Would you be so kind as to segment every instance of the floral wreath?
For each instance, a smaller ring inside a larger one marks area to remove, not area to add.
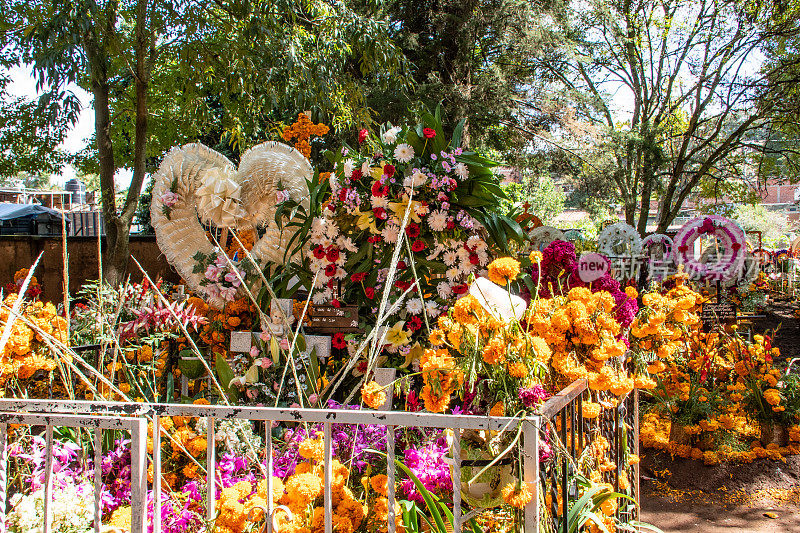
[[[598,252],[608,256],[613,256],[628,255],[632,257],[638,255],[641,249],[642,243],[641,237],[636,229],[624,222],[618,222],[603,229],[598,237]],[[615,251],[615,246],[620,242],[620,238],[627,251],[621,254]]]
[[[540,250],[557,240],[566,240],[564,233],[559,229],[549,226],[542,225],[531,230],[527,233],[530,244],[530,248],[533,250]]]
[[[264,227],[263,234],[250,252],[258,263],[272,262],[282,264],[291,234],[280,228],[274,219],[281,203],[291,201],[301,205],[308,204],[308,183],[313,173],[310,163],[297,149],[281,143],[266,142],[249,149],[242,155],[238,169],[223,155],[199,143],[174,148],[167,154],[155,175],[151,211],[151,221],[161,250],[190,288],[203,294],[211,305],[220,308],[237,296],[246,271],[257,266],[247,261],[229,260],[223,250],[209,241],[204,225],[241,231]]]
[[[765,265],[771,262],[773,258],[772,252],[763,248],[759,248],[752,251],[752,255],[756,257],[759,265]]]
[[[645,237],[642,241],[641,246],[641,251],[642,255],[650,259],[651,250],[653,246],[660,245],[664,247],[665,253],[664,257],[660,260],[663,262],[668,262],[674,259],[673,242],[672,238],[664,234],[659,234],[655,233]]]
[[[705,217],[693,219],[680,228],[674,240],[677,245],[676,262],[685,266],[687,273],[703,280],[729,280],[736,276],[741,268],[745,257],[745,246],[746,240],[744,231],[732,220],[718,215],[710,215]],[[719,239],[725,252],[721,260],[709,265],[695,259],[693,253],[690,253],[696,240],[704,235],[713,236]]]

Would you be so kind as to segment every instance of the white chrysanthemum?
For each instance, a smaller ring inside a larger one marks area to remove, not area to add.
[[[464,262],[465,261],[469,261],[470,252],[462,246],[462,247],[457,248],[456,251],[458,257],[460,261]]]
[[[319,259],[312,254],[310,257],[310,262],[309,264],[311,273],[324,270],[325,266],[326,266],[327,262],[324,258]]]
[[[436,302],[432,300],[425,301],[426,311],[427,315],[432,318],[436,318],[441,312]],[[449,284],[448,287],[449,289]]]
[[[458,257],[455,251],[451,250],[449,250],[444,253],[443,258],[444,263],[448,266],[453,266],[456,262]]]
[[[423,173],[418,171],[409,176],[404,179],[404,186],[409,187],[418,188],[425,184],[428,180],[428,176]]]
[[[330,239],[335,239],[340,233],[339,229],[334,221],[329,221],[326,226],[326,236]]]
[[[371,172],[369,161],[364,161],[366,162],[362,163],[361,170],[363,176],[366,177],[370,176]]]
[[[458,278],[460,276],[460,272],[459,268],[455,267],[451,267],[446,271],[446,275],[449,281],[451,282],[455,282]]]
[[[481,266],[485,266],[489,263],[490,257],[487,251],[485,249],[483,250],[479,250],[477,253],[479,259],[479,263]]]
[[[344,269],[337,265],[337,269],[335,275],[332,277],[335,279],[339,279],[339,280],[343,279],[347,277],[347,273]]]
[[[385,242],[392,244],[397,242],[398,235],[400,229],[398,225],[392,224],[387,224],[380,233]]]
[[[326,290],[315,292],[312,298],[314,304],[317,305],[323,304],[329,301],[332,295],[332,291],[328,288],[324,289]]]
[[[397,140],[397,135],[402,129],[398,127],[393,127],[383,133],[383,139],[386,144],[394,144]]]
[[[406,306],[406,310],[411,314],[416,315],[420,314],[423,310],[423,301],[419,298],[414,298],[407,301]]]
[[[343,267],[346,262],[346,254],[342,252],[340,252],[339,256],[335,262],[337,266]]]
[[[454,167],[454,171],[457,176],[463,180],[466,180],[469,176],[469,171],[467,166],[463,163],[459,163]]]
[[[389,201],[389,197],[387,196],[377,197],[379,196],[371,196],[370,202],[373,209],[380,207],[384,209],[388,207]]]
[[[394,152],[394,156],[396,160],[402,163],[407,163],[411,161],[415,155],[413,147],[405,143],[401,143],[395,148]]]
[[[354,168],[355,163],[353,159],[347,159],[344,163],[343,168],[343,172],[345,176],[345,177],[350,178],[352,175]]]
[[[339,248],[344,249],[350,252],[357,252],[358,248],[355,244],[350,237],[343,236],[339,236],[336,241]]]
[[[453,293],[450,284],[443,281],[437,284],[437,293],[441,299],[449,299]]]
[[[310,232],[312,236],[320,236],[325,235],[327,223],[326,219],[322,217],[315,217],[312,223]]]
[[[488,247],[487,243],[478,235],[471,235],[467,240],[467,246],[473,249],[477,252],[481,250],[486,250]]]
[[[463,275],[461,276],[466,276],[473,272],[475,268],[475,265],[471,264],[470,260],[465,262],[463,260],[459,265],[459,272]]]
[[[429,262],[435,259],[445,251],[444,247],[441,243],[437,242],[436,243],[431,252],[426,258]]]
[[[444,231],[447,226],[447,213],[441,210],[435,210],[431,212],[427,219],[428,224],[432,230],[437,232]]]

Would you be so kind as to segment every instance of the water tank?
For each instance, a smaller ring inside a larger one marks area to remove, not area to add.
[[[64,187],[65,191],[71,193],[71,204],[86,204],[86,185],[81,181],[76,178],[74,178],[67,181]]]

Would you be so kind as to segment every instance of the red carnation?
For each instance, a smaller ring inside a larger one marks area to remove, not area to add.
[[[399,288],[402,292],[403,291],[407,290],[411,283],[407,281],[403,281],[399,280],[395,282],[395,287]]]
[[[339,252],[338,248],[332,247],[327,251],[326,258],[329,262],[334,263],[339,259]]]
[[[457,295],[461,295],[466,293],[469,289],[468,285],[466,283],[453,286],[452,289],[453,293]]]
[[[404,260],[399,260],[397,264],[397,268],[400,270],[404,270],[408,267],[407,266]]]
[[[477,265],[479,262],[479,258],[477,254],[473,253],[472,252],[469,256],[469,260],[472,265]]]
[[[373,287],[367,287],[364,289],[366,297],[371,300],[372,299],[374,299],[375,295],[375,291]]]
[[[436,132],[434,129],[428,128],[424,128],[423,130],[423,134],[424,138],[428,139],[432,139],[436,136]]]
[[[343,203],[346,199],[348,190],[347,188],[343,188],[339,190],[338,195],[338,199]]]
[[[347,346],[343,333],[339,332],[334,334],[332,338],[331,343],[332,347],[338,349],[343,349]]]
[[[318,259],[323,259],[326,255],[324,249],[321,245],[318,245],[318,246],[314,248],[313,253],[314,257]]]
[[[337,268],[335,264],[330,264],[326,266],[325,271],[325,275],[328,277],[332,277],[336,274]]]
[[[382,197],[388,195],[388,187],[381,182],[377,181],[372,184],[371,191],[372,195],[378,197]]]
[[[331,300],[331,305],[336,308],[340,308],[341,306],[341,304],[339,300],[335,298]]]
[[[450,217],[447,221],[447,229],[450,230],[454,228],[455,227],[455,223],[453,219],[451,218]]]
[[[372,236],[371,236],[366,240],[370,243],[374,243],[372,244],[379,243],[381,240],[381,236],[379,235],[374,235]]]
[[[367,276],[367,273],[361,273],[355,273],[351,275],[351,281],[355,283],[362,283]]]
[[[418,331],[422,326],[422,321],[419,316],[413,316],[407,325],[407,328],[411,331]]]
[[[383,207],[375,207],[377,208],[373,208],[373,213],[376,219],[381,220],[386,220],[388,217],[386,211]]]
[[[411,247],[411,248],[413,252],[419,252],[423,251],[426,247],[426,245],[423,241],[419,240],[415,240]]]
[[[395,171],[395,167],[394,166],[390,164],[386,164],[383,168],[383,174],[390,178],[394,175]]]
[[[409,238],[416,239],[420,234],[420,230],[418,225],[414,223],[409,223],[406,227],[405,232]]]
[[[352,171],[351,178],[349,178],[353,181],[357,181],[360,180],[363,175],[360,169],[356,169]]]
[[[367,129],[361,129],[359,132],[358,140],[359,144],[362,144],[366,139],[368,135],[368,133]]]

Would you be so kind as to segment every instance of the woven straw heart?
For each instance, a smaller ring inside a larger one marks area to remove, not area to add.
[[[154,178],[151,219],[160,249],[192,290],[204,292],[200,283],[204,278],[202,273],[194,272],[196,263],[193,257],[199,252],[209,256],[215,252],[215,246],[208,240],[203,223],[239,231],[264,227],[264,233],[250,252],[259,264],[283,262],[290,234],[281,231],[273,221],[278,205],[278,191],[285,191],[292,200],[306,205],[308,201],[307,180],[312,178],[312,169],[308,160],[293,147],[278,142],[268,142],[257,145],[244,153],[238,169],[223,155],[201,144],[195,143],[172,149],[165,157]],[[223,299],[207,294],[209,303],[218,308],[225,304]]]

